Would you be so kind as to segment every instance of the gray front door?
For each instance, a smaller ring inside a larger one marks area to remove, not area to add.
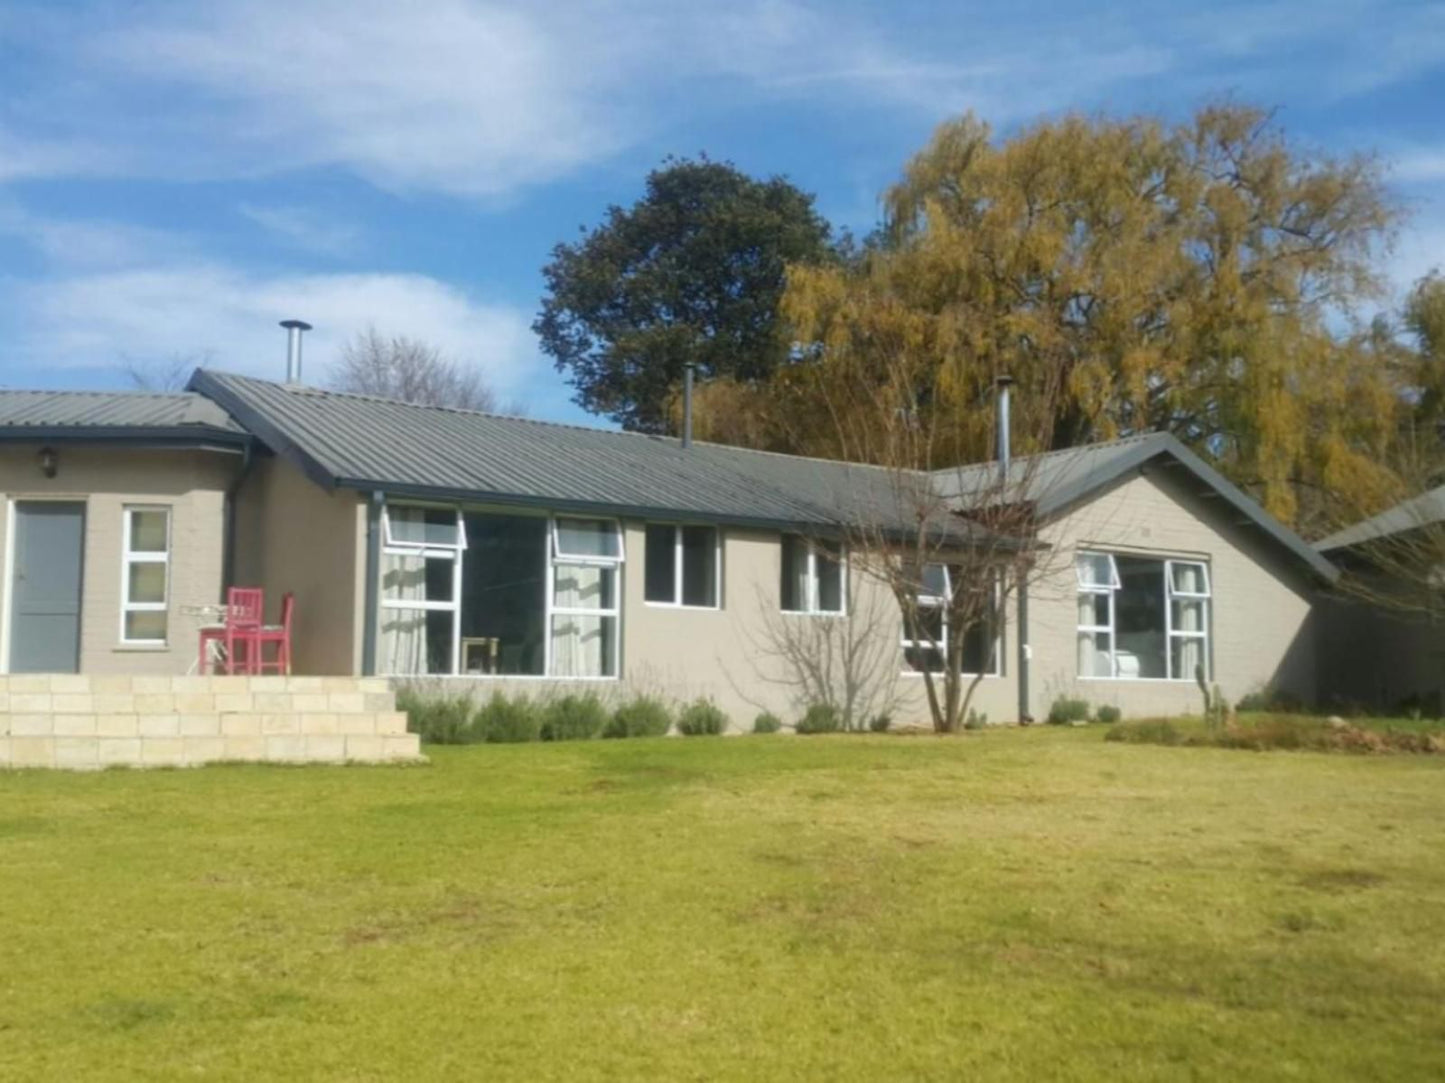
[[[78,671],[85,506],[81,503],[22,501],[15,503],[13,551],[13,577],[11,587],[10,672],[74,673]]]

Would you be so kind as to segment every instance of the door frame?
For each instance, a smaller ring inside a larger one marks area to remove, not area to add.
[[[3,603],[0,607],[0,675],[10,674],[12,617],[14,601],[14,568],[16,533],[16,508],[17,502],[79,504],[83,509],[81,551],[78,662],[83,651],[85,624],[85,578],[86,554],[89,538],[90,510],[88,494],[46,494],[38,495],[10,494],[6,497],[5,520],[5,539],[3,561]]]

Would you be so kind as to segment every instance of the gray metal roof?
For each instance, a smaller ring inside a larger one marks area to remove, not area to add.
[[[194,392],[157,393],[141,392],[55,391],[0,389],[0,439],[158,439],[162,440],[217,439],[233,444],[245,440],[245,432],[218,404]]]
[[[1445,522],[1445,485],[1396,505],[1377,515],[1346,528],[1317,542],[1315,547],[1322,552],[1343,549],[1384,538],[1410,530]]]
[[[678,439],[514,418],[290,385],[199,369],[189,386],[216,401],[273,450],[292,459],[320,485],[572,510],[581,509],[750,524],[836,530],[861,523],[902,531],[914,526],[906,512],[916,505],[901,491],[897,474],[876,467],[768,453],[699,442],[685,450]],[[978,529],[959,521],[950,530],[961,540]]]
[[[1244,516],[1246,523],[1305,563],[1312,572],[1330,583],[1337,579],[1340,571],[1297,535],[1170,433],[1148,433],[1013,460],[1008,487],[1026,488],[1041,517],[1049,519],[1086,500],[1099,491],[1147,463],[1163,458],[1179,466],[1202,486],[1216,494]],[[935,483],[946,493],[962,497],[997,484],[998,463],[974,465],[934,472]]]

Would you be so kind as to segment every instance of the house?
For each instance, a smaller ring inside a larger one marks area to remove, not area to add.
[[[1321,664],[1321,691],[1324,701],[1392,713],[1414,708],[1439,716],[1445,703],[1445,611],[1437,582],[1427,582],[1445,558],[1445,485],[1394,506],[1317,542],[1315,548],[1344,571],[1346,587],[1327,598],[1321,607],[1321,621],[1327,626],[1329,650]]]
[[[845,524],[860,515],[901,537],[910,529],[893,474],[879,468],[403,403],[201,370],[184,393],[165,395],[0,393],[0,489],[6,493],[3,666],[7,670],[186,671],[195,664],[195,632],[230,581],[296,594],[295,666],[298,673],[427,677],[508,692],[582,688],[714,697],[742,727],[762,708],[795,717],[799,693],[778,638],[855,627],[876,638],[876,673],[890,685],[900,721],[927,722],[918,670],[937,656],[904,639],[896,603],[850,562]],[[1027,460],[1047,569],[982,626],[963,630],[965,668],[981,672],[973,704],[995,721],[1044,716],[1056,695],[1073,695],[1135,715],[1198,710],[1198,676],[1234,697],[1270,685],[1312,700],[1317,676],[1315,599],[1336,577],[1335,567],[1170,436],[1151,434]],[[911,479],[948,496],[965,492],[968,469]],[[960,518],[949,545],[973,545],[979,528]]]

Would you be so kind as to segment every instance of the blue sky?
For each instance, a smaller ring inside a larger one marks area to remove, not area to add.
[[[1181,115],[1222,94],[1276,108],[1289,134],[1308,147],[1379,152],[1412,216],[1382,264],[1398,288],[1445,259],[1445,3],[1329,0],[1227,3],[1008,3],[600,0],[498,4],[469,0],[428,0],[423,4],[346,0],[67,3],[7,0],[0,13],[0,376],[7,386],[123,386],[123,365],[195,357],[229,370],[280,377],[285,363],[280,319],[297,315],[317,325],[307,344],[308,377],[316,379],[343,340],[365,326],[424,337],[485,371],[501,393],[543,419],[582,418],[530,332],[549,248],[639,194],[644,174],[666,155],[705,152],[756,173],[783,173],[811,192],[834,223],[865,231],[876,220],[878,195],[940,120],[971,107],[1001,132],[1069,110]]]

